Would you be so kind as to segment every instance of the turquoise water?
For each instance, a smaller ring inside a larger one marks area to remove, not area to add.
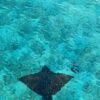
[[[53,100],[100,100],[100,0],[0,0],[0,100],[41,100],[41,96],[32,91],[25,85],[18,80],[19,77],[40,71],[43,65],[48,65],[52,71],[67,74],[75,76],[71,81],[62,88],[57,94],[53,96]]]

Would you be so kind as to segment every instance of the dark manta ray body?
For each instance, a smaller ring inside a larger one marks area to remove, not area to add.
[[[33,74],[28,75],[20,78],[18,79],[21,81],[25,84],[33,91],[35,91],[35,92],[43,97],[43,100],[52,100],[52,95],[56,94],[71,78],[73,78],[72,76],[59,73],[55,73],[51,71],[50,70],[47,66],[44,66],[40,72]]]

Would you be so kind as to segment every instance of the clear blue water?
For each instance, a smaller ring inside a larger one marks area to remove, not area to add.
[[[20,77],[31,73],[35,73],[41,70],[41,69],[44,64],[48,65],[51,70],[55,72],[65,73],[66,74],[72,75],[75,77],[71,81],[62,88],[57,94],[53,96],[53,100],[100,100],[100,0],[0,0],[0,100],[41,100],[41,96],[32,91],[17,79]],[[71,70],[71,68],[75,68],[77,65],[77,69]]]

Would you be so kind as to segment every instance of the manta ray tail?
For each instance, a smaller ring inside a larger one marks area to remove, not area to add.
[[[42,100],[53,100],[52,97],[53,96],[44,96],[43,95]]]

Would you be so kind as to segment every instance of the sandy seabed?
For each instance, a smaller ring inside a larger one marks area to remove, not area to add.
[[[43,65],[47,65],[52,71],[57,72],[73,75],[75,77],[67,84],[55,95],[53,97],[54,100],[100,100],[100,0],[0,0],[0,100],[41,100],[41,96],[40,96],[33,92],[17,79],[20,77],[31,73],[35,73],[41,70]],[[71,70],[71,68],[75,68],[76,65],[78,69]]]

